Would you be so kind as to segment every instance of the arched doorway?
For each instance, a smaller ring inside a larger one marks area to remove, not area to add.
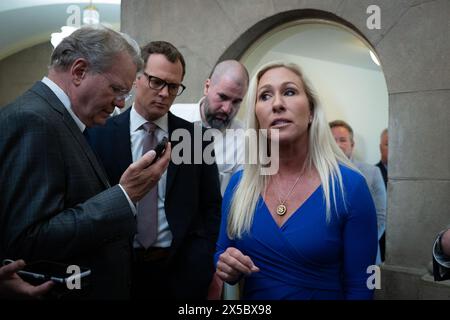
[[[379,161],[379,139],[381,131],[388,126],[388,93],[384,75],[374,50],[368,41],[351,27],[339,21],[320,18],[305,18],[295,20],[276,26],[262,34],[241,53],[240,59],[248,69],[252,76],[259,66],[273,60],[291,61],[300,65],[316,92],[320,101],[324,107],[329,121],[340,119],[349,123],[354,128],[356,145],[354,156],[359,160],[374,164]],[[245,114],[245,105],[237,116],[243,118]]]

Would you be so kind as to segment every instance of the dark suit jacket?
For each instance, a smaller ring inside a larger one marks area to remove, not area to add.
[[[125,298],[129,297],[130,279],[130,240],[136,229],[136,223],[127,199],[119,186],[110,187],[106,175],[80,130],[64,106],[49,88],[41,82],[37,82],[32,88],[12,103],[0,110],[0,200],[0,258],[22,258],[28,262],[43,259],[75,264],[91,268],[91,288],[87,297],[92,298]]]
[[[385,259],[386,236],[384,231],[383,234],[380,238],[379,242],[380,246],[380,251],[381,259],[384,263]],[[386,169],[381,160],[375,165],[380,169],[383,179],[386,189],[387,191],[387,182],[388,178],[387,176],[388,174]]]
[[[381,171],[385,186],[386,188],[387,186],[388,174],[386,169],[382,162],[381,163],[381,159],[376,165],[378,168],[379,166],[380,171]]]
[[[165,200],[165,211],[168,223],[173,237],[168,268],[172,269],[169,281],[172,292],[177,299],[206,299],[208,286],[211,281],[214,271],[213,257],[220,224],[221,200],[220,186],[216,164],[208,165],[204,163],[200,164],[182,164],[176,165],[170,161],[167,173]],[[117,183],[122,173],[132,161],[130,137],[130,109],[125,112],[108,120],[106,126],[89,129],[89,139],[91,144],[103,163],[111,183]],[[168,124],[170,140],[174,149],[178,142],[171,140],[174,129],[185,129],[189,131],[190,137],[194,137],[194,125],[168,112]],[[191,154],[193,160],[194,154],[194,145],[192,143]],[[203,143],[202,150],[207,146]]]

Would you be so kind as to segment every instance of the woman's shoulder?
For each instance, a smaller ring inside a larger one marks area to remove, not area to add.
[[[343,184],[347,191],[352,190],[356,190],[360,188],[362,186],[367,184],[366,180],[362,174],[356,167],[352,168],[340,163],[339,168],[341,173],[342,179]]]
[[[347,199],[353,199],[359,201],[361,201],[367,197],[365,196],[370,195],[369,187],[366,180],[364,176],[356,169],[351,168],[345,165],[340,164],[339,166],[341,171],[342,179],[343,184]]]
[[[340,162],[339,167],[343,180],[346,181],[353,182],[362,181],[365,179],[361,173],[356,167],[354,168],[349,167],[341,163]]]
[[[237,171],[231,176],[228,186],[232,185],[234,186],[239,183],[243,175],[243,171],[242,169]]]
[[[239,183],[241,179],[243,174],[243,170],[238,170],[240,171],[235,172],[231,177],[226,188],[225,195],[224,193],[224,198],[234,193],[234,191]]]

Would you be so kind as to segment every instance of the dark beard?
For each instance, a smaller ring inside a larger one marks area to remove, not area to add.
[[[207,121],[209,125],[213,128],[220,130],[226,129],[228,126],[230,122],[230,120],[228,119],[224,120],[216,118],[213,116],[209,117],[207,117]]]
[[[220,130],[226,129],[229,125],[231,121],[231,119],[226,115],[222,113],[221,115],[225,116],[225,119],[223,120],[216,117],[216,114],[211,113],[209,110],[209,104],[207,100],[207,98],[205,98],[204,103],[204,108],[205,118],[208,124],[213,128]]]

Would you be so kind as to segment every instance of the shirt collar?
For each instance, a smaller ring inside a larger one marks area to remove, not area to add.
[[[150,121],[148,121],[137,112],[133,103],[130,113],[130,132],[134,132],[138,130],[142,127],[142,125]],[[161,117],[153,121],[152,122],[161,130],[165,133],[168,133],[168,117],[167,113]]]
[[[84,132],[86,126],[76,115],[72,110],[70,100],[66,93],[55,83],[47,77],[44,77],[41,81],[50,88],[50,89],[57,97],[62,103],[69,113],[81,131]]]
[[[202,116],[202,104],[205,98],[206,97],[202,97],[198,103],[198,107],[197,112],[198,110],[197,118],[192,121],[196,123],[200,123],[206,128],[211,128],[211,126],[205,122],[203,121]]]

